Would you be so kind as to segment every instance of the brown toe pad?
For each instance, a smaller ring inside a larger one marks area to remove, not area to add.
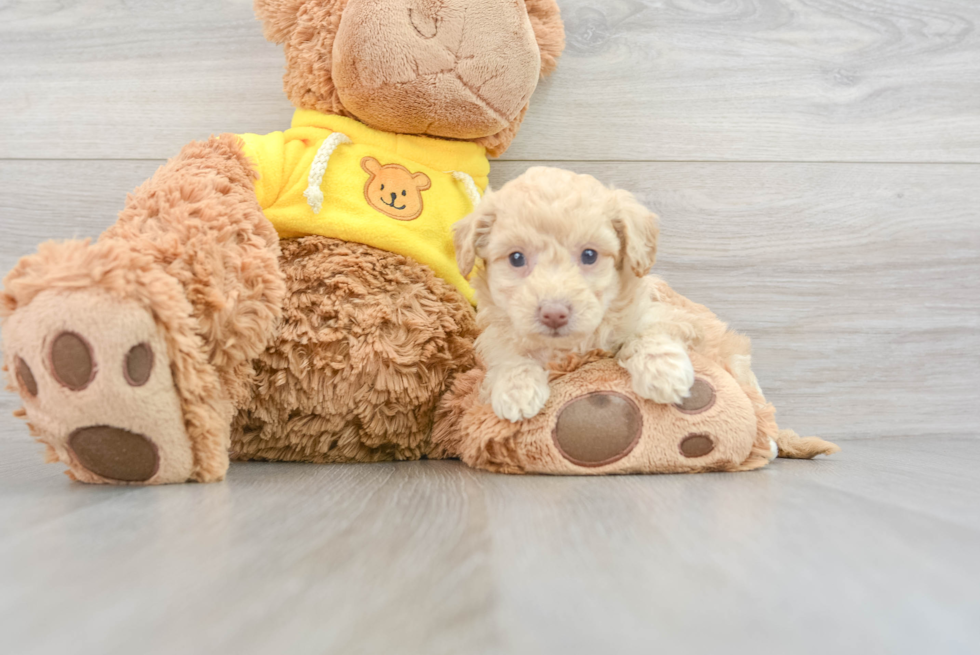
[[[571,400],[559,412],[556,425],[553,432],[553,440],[560,453],[569,461],[579,466],[596,467],[616,462],[630,453],[636,446],[642,433],[642,418],[640,410],[634,402],[622,394],[611,392],[595,392]]]
[[[679,445],[680,452],[684,457],[691,458],[702,457],[712,452],[715,448],[714,440],[709,436],[705,434],[692,434],[684,438]]]
[[[22,358],[17,358],[16,369],[16,376],[21,390],[26,393],[31,397],[36,397],[38,393],[38,388],[36,380],[30,367]]]
[[[131,386],[138,387],[143,386],[149,379],[152,371],[154,359],[152,350],[148,343],[142,343],[133,347],[128,353],[126,357],[124,369],[124,377]]]
[[[715,404],[716,398],[716,393],[711,384],[701,378],[697,378],[694,383],[690,391],[690,395],[676,406],[681,412],[688,414],[697,414],[708,411]]]
[[[147,481],[155,475],[159,467],[159,454],[155,444],[142,435],[118,428],[107,426],[93,426],[76,430],[69,436],[68,443],[81,465],[93,473],[107,479],[128,482],[140,482]]]
[[[91,348],[85,339],[73,332],[64,332],[57,336],[51,346],[50,359],[52,371],[56,379],[64,386],[73,391],[79,391],[87,387],[95,376],[95,366]]]

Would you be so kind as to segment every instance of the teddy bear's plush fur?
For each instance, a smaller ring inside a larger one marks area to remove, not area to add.
[[[430,269],[405,257],[358,244],[317,237],[283,240],[281,265],[287,288],[282,326],[277,337],[255,361],[255,392],[235,418],[232,434],[233,458],[326,462],[418,459],[428,453],[435,408],[458,372],[474,367],[475,318],[471,306],[453,287],[434,275]]]

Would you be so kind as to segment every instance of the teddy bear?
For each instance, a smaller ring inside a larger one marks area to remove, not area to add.
[[[4,365],[12,388],[21,396],[30,431],[73,480],[96,484],[142,485],[223,480],[231,459],[330,463],[457,457],[474,466],[505,472],[578,473],[748,469],[771,459],[770,439],[779,435],[764,399],[739,388],[718,362],[701,357],[695,367],[705,387],[692,394],[693,409],[658,407],[622,392],[622,375],[597,354],[554,372],[553,404],[527,424],[501,425],[472,394],[482,373],[473,349],[476,330],[472,288],[456,266],[450,227],[474,209],[488,185],[489,160],[505,152],[520,127],[539,78],[554,69],[565,42],[556,0],[254,0],[266,37],[285,46],[285,92],[297,110],[289,129],[271,134],[225,134],[189,144],[128,197],[117,221],[95,241],[46,242],[5,276],[0,302]],[[696,424],[661,430],[666,415],[692,418]],[[796,456],[812,456],[826,446],[798,447]],[[610,434],[597,445],[586,437],[601,428]],[[783,454],[793,455],[795,440],[782,438]]]
[[[6,276],[1,300],[4,362],[33,434],[47,446],[47,458],[66,463],[70,477],[89,483],[152,484],[223,480],[230,458],[322,462],[416,459],[427,455],[436,406],[458,373],[474,367],[472,290],[455,267],[450,227],[471,210],[488,183],[489,157],[503,153],[517,133],[540,76],[552,71],[565,43],[558,4],[546,0],[254,0],[266,37],[285,46],[284,88],[296,111],[290,129],[266,135],[222,135],[189,144],[128,197],[117,221],[94,242],[44,243]]]

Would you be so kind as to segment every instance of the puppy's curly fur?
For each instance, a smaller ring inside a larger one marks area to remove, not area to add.
[[[582,353],[597,349],[615,353],[621,365],[630,372],[636,394],[659,403],[677,403],[687,396],[695,378],[687,351],[704,339],[704,330],[696,319],[681,307],[660,301],[649,272],[655,261],[658,235],[657,218],[626,191],[609,189],[592,177],[554,168],[536,167],[485,198],[476,212],[457,224],[455,235],[458,263],[465,276],[471,272],[478,257],[481,261],[474,283],[478,300],[478,321],[483,331],[476,345],[488,368],[483,393],[501,418],[517,421],[535,416],[548,400],[547,364],[570,353]]]

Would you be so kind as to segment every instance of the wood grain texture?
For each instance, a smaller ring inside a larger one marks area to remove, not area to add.
[[[663,227],[658,272],[682,293],[707,306],[754,340],[756,371],[784,426],[830,439],[980,433],[980,189],[980,165],[883,165],[680,163],[558,163],[633,192],[660,215]],[[42,239],[95,236],[113,221],[126,192],[154,171],[159,162],[7,162],[0,162],[0,221],[5,227],[0,248],[0,269],[7,270]],[[521,173],[531,163],[500,162],[494,170],[492,183],[497,186]],[[52,203],[50,180],[59,180],[58,202]]]
[[[540,87],[523,132],[505,157],[517,160],[659,160],[898,161],[980,162],[980,3],[961,0],[560,0],[568,31],[568,50],[555,76]],[[217,132],[270,132],[287,127],[292,111],[281,90],[282,52],[264,41],[248,0],[143,0],[7,0],[0,9],[0,158],[163,158],[174,155],[185,142]]]
[[[364,465],[234,464],[225,484],[123,489],[70,484],[59,472],[60,465],[41,465],[36,446],[0,440],[0,630],[7,653],[149,653],[485,653],[801,653],[968,653],[980,646],[977,550],[980,546],[980,484],[974,473],[980,460],[980,439],[939,437],[851,442],[842,454],[813,462],[781,462],[754,473],[590,479],[495,476],[452,462]]]

